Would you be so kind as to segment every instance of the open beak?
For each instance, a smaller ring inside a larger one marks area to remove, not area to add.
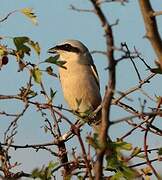
[[[53,47],[49,49],[48,52],[49,53],[53,54],[57,54],[57,52],[56,47]]]

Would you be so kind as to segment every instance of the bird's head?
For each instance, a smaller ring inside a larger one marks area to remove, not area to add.
[[[82,45],[84,44],[77,40],[67,40],[53,47],[48,50],[48,53],[58,54],[59,55],[61,60],[68,62],[76,61],[80,63],[87,63],[89,62],[85,62],[83,61],[87,61],[87,56],[90,56],[90,54],[86,46]],[[80,62],[81,61],[83,62]]]

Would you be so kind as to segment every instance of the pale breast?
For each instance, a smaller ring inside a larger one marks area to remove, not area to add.
[[[60,73],[60,78],[61,84],[63,91],[64,97],[71,109],[76,110],[80,112],[84,112],[90,109],[94,110],[95,109],[96,109],[101,102],[101,97],[98,86],[93,75],[93,73],[91,69],[88,65],[80,65],[75,66],[75,63],[72,67],[65,69],[61,68],[59,69]]]

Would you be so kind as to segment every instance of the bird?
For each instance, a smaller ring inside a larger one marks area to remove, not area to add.
[[[49,49],[48,52],[54,54],[59,55],[59,59],[64,62],[65,62],[64,67],[59,67],[59,76],[63,93],[65,100],[71,109],[76,112],[82,117],[86,117],[88,113],[92,113],[101,103],[102,100],[100,92],[99,76],[98,75],[97,70],[91,55],[87,47],[81,42],[77,40],[69,39],[71,40],[66,40]],[[97,122],[99,118],[100,117],[96,115],[96,117],[95,121]]]

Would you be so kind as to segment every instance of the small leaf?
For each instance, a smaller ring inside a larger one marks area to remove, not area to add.
[[[2,50],[0,46],[0,56],[3,56],[4,55],[4,51],[3,48]]]
[[[114,175],[109,179],[112,180],[121,180],[119,179],[123,180],[121,179],[125,180],[123,177],[123,176],[121,172],[116,172],[118,173],[114,173],[116,174]]]
[[[34,67],[36,68],[33,68],[32,73],[33,77],[35,81],[35,82],[40,84],[41,82],[42,73],[38,67]]]
[[[37,92],[35,92],[32,90],[31,89],[28,93],[29,98],[33,98],[33,97],[37,96]],[[29,95],[30,95],[30,96],[29,97]]]
[[[128,167],[123,165],[121,173],[122,172],[123,173],[123,177],[126,177],[128,179],[135,179],[136,175],[137,177],[137,172],[134,170]]]
[[[34,25],[37,25],[38,23],[36,17],[37,19],[37,17],[33,11],[33,9],[31,8],[24,8],[19,11],[22,13],[31,20]]]
[[[139,158],[145,159],[145,154],[141,153],[141,148],[137,147],[135,147],[132,152],[131,155],[131,157],[134,157],[135,156]]]
[[[18,37],[14,37],[13,40],[13,41],[16,47],[17,51],[13,53],[16,54],[18,57],[23,58],[24,56],[24,54],[30,55],[30,51],[31,51],[30,47],[34,49],[34,50],[37,54],[39,57],[40,53],[40,47],[38,42],[35,42],[28,37],[24,36],[20,37],[22,36]]]
[[[23,37],[14,37],[13,40],[15,45],[18,50],[20,50],[23,44],[29,41],[29,38],[25,36],[21,36]]]
[[[38,55],[39,57],[40,53],[40,47],[38,42],[35,42],[31,40],[30,39],[27,43],[33,48]]]
[[[33,170],[32,173],[32,177],[35,178],[40,176],[40,173],[38,168],[37,168]]]
[[[57,74],[53,73],[53,70],[51,66],[49,66],[46,68],[46,72],[50,75],[56,77],[58,77]]]
[[[121,151],[119,150],[125,150],[129,151],[132,150],[132,145],[133,144],[122,141],[116,141],[118,142],[114,142],[115,147],[116,145],[117,150]]]
[[[137,154],[136,157],[140,158],[145,159],[146,157],[144,153],[139,153],[141,154]]]
[[[162,148],[159,148],[158,151],[158,155],[162,155]]]
[[[8,54],[6,46],[0,45],[0,57],[4,56]]]
[[[131,155],[132,156],[136,156],[141,152],[141,148],[137,147],[135,147],[132,152]]]
[[[107,163],[107,170],[116,171],[115,175],[114,176],[113,175],[111,179],[115,180],[120,179],[126,178],[127,179],[134,179],[136,177],[137,173],[136,171],[128,167],[127,166],[125,162],[118,160],[117,155],[118,154],[113,154],[115,155],[110,156],[112,157],[108,156],[106,157]]]
[[[146,175],[149,176],[153,175],[152,174],[152,169],[148,166],[140,170]]]
[[[52,87],[51,89],[50,87],[50,96],[52,101],[54,97],[55,96],[57,91],[53,91]]]
[[[52,178],[52,170],[60,163],[56,162],[49,162],[48,166],[44,166],[44,165],[40,168],[41,169],[37,168],[32,171],[32,177],[34,178],[38,178],[44,180],[51,180]]]
[[[24,56],[24,54],[30,55],[30,53],[31,49],[27,46],[23,43],[25,43],[29,41],[29,38],[24,36],[25,37],[15,37],[14,36],[13,41],[15,45],[17,50],[16,55],[21,58],[25,57]]]
[[[78,180],[83,180],[84,179],[83,176],[78,175],[78,177],[77,175]]]
[[[48,128],[45,126],[44,128],[44,132],[47,133],[48,132]]]
[[[65,61],[59,61],[58,58],[59,60],[59,55],[55,55],[57,56],[52,57],[54,56],[51,56],[44,61],[44,62],[54,64],[58,66],[66,69],[65,65],[64,67],[63,65],[67,62]]]
[[[55,55],[57,56],[52,57],[54,56],[51,56],[44,61],[45,62],[49,63],[56,64],[58,59],[59,59],[59,55]]]
[[[49,162],[48,167],[48,168],[52,170],[53,169],[60,164],[58,163],[60,162],[51,162],[53,161]]]

